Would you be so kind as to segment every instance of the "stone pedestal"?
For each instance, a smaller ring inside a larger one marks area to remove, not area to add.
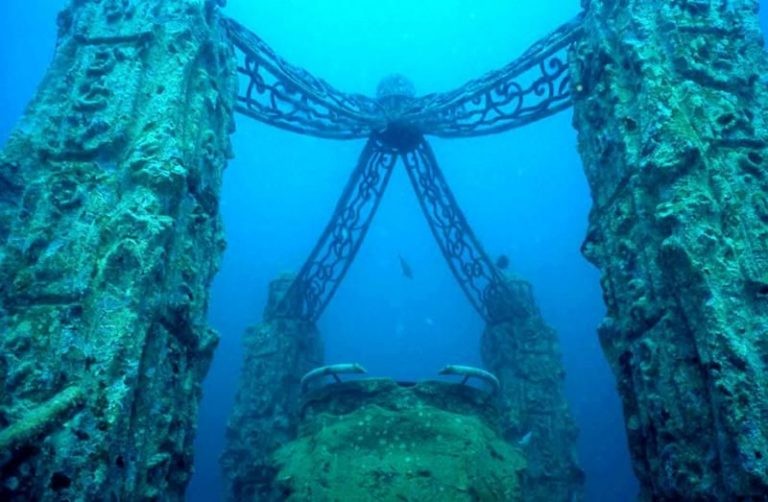
[[[464,385],[430,381],[400,385],[389,379],[367,379],[333,384],[308,394],[304,401],[298,437],[276,452],[274,461],[278,471],[276,478],[282,501],[305,502],[338,500],[361,501],[483,501],[513,502],[524,500],[519,479],[526,463],[520,449],[502,439],[498,426],[498,410],[488,392]]]
[[[622,399],[633,464],[646,498],[657,500],[731,500],[764,497],[768,490],[768,296],[768,119],[767,59],[758,25],[756,1],[593,0],[585,3],[584,35],[570,53],[575,105],[574,123],[579,133],[579,147],[594,202],[583,252],[600,269],[607,313],[598,333],[616,377]]]
[[[256,501],[283,500],[275,486],[275,467],[272,456],[279,447],[295,438],[297,433],[301,395],[300,379],[306,372],[323,365],[323,344],[313,322],[278,316],[278,305],[294,277],[284,276],[271,283],[268,303],[261,323],[249,329],[244,336],[244,363],[235,405],[227,426],[227,445],[221,461],[227,484],[227,495],[230,500],[243,501],[249,500]]]
[[[534,300],[531,286],[528,282],[518,279],[508,278],[508,295],[498,308],[505,308],[507,313],[499,312],[499,317],[507,320],[487,326],[482,339],[482,358],[487,369],[497,376],[501,384],[500,399],[502,432],[506,440],[521,447],[525,453],[527,464],[522,480],[523,500],[537,501],[541,500],[569,502],[583,498],[584,475],[576,459],[576,440],[578,432],[563,391],[564,372],[556,333],[543,319]]]
[[[59,15],[59,37],[55,58],[34,99],[0,155],[0,500],[181,500],[192,469],[192,444],[201,384],[218,338],[205,323],[208,288],[224,245],[217,203],[222,173],[229,155],[235,81],[231,49],[219,28],[217,7],[201,0],[154,1],[75,1]]]

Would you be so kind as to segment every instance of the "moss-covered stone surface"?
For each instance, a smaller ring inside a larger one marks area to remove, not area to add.
[[[0,154],[0,500],[181,500],[192,469],[192,446],[201,384],[218,338],[204,320],[210,283],[224,245],[217,203],[222,173],[228,157],[235,83],[231,46],[222,38],[215,1],[189,0],[166,2],[143,0],[76,0],[60,14],[56,55],[33,101]]]
[[[369,500],[392,501],[508,501],[521,500],[519,477],[525,465],[521,452],[502,439],[498,429],[498,411],[486,392],[462,385],[429,382],[403,387],[388,379],[377,379],[333,384],[306,396],[298,439],[282,447],[275,455],[278,488],[286,499],[292,501],[360,501]]]
[[[577,428],[564,393],[564,373],[557,334],[544,320],[535,301],[530,283],[519,278],[507,276],[508,296],[497,307],[506,310],[500,317],[506,320],[487,326],[482,339],[482,357],[485,365],[501,382],[500,403],[502,435],[510,442],[521,443],[528,464],[522,476],[524,500],[571,502],[583,498],[584,475],[576,457]]]
[[[646,498],[657,500],[763,500],[768,492],[768,104],[768,61],[758,23],[756,1],[594,0],[583,2],[587,9],[582,40],[574,46],[571,56],[575,111],[574,122],[579,134],[579,147],[594,200],[583,254],[600,268],[607,313],[599,329],[600,339],[618,381],[634,467]]]
[[[243,338],[244,360],[235,404],[227,424],[227,445],[221,459],[222,470],[226,481],[226,497],[234,501],[251,500],[266,501],[282,499],[274,487],[275,467],[271,457],[279,447],[294,439],[298,430],[300,398],[300,379],[306,372],[323,365],[323,343],[313,322],[277,316],[278,305],[292,282],[294,276],[284,275],[270,283],[269,295],[262,322],[248,329]]]

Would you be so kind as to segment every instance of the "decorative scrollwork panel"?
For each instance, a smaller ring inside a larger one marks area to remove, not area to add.
[[[322,80],[315,77],[303,69],[287,63],[256,35],[232,19],[224,19],[224,24],[236,48],[241,89],[238,93],[236,111],[271,125],[303,134],[329,138],[346,139],[367,137],[374,130],[383,126],[381,110],[377,101],[362,95],[342,93]]]
[[[330,222],[277,309],[283,315],[313,320],[319,317],[337,289],[361,245],[398,158],[402,158],[412,184],[431,229],[452,272],[475,309],[489,322],[503,320],[504,316],[522,314],[517,307],[532,302],[520,301],[531,296],[528,284],[504,277],[485,253],[460,210],[441,172],[425,135],[456,137],[495,133],[524,125],[557,112],[571,105],[571,82],[566,57],[568,48],[580,34],[582,17],[577,17],[531,47],[520,57],[503,68],[471,81],[454,91],[415,98],[413,88],[403,76],[383,80],[378,99],[341,92],[302,69],[287,63],[257,36],[233,20],[225,19],[223,23],[236,49],[241,88],[238,93],[236,111],[271,125],[303,134],[338,139],[369,137]]]
[[[439,167],[429,144],[424,139],[415,150],[403,153],[402,157],[410,180],[431,230],[451,271],[472,305],[487,322],[496,322],[501,320],[500,316],[510,315],[511,311],[507,304],[513,298],[509,290],[509,282],[502,275],[483,249],[466,220]]]
[[[489,73],[451,92],[427,95],[413,101],[399,119],[414,124],[422,133],[446,137],[472,136],[496,133],[525,125],[558,112],[571,105],[571,86],[569,68],[567,62],[567,49],[580,33],[581,17],[577,17],[531,47],[520,57],[501,69]]]
[[[303,318],[314,321],[320,316],[338,287],[355,257],[365,236],[385,190],[397,159],[397,153],[372,137],[367,143],[336,207],[332,217],[309,257],[294,280],[279,308],[280,315]]]

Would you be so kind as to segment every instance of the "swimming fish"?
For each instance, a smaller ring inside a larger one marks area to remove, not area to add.
[[[405,277],[409,279],[413,279],[413,271],[411,267],[405,259],[401,256],[399,256],[399,259],[402,272]]]
[[[506,269],[509,265],[509,259],[507,256],[502,254],[497,258],[496,263],[495,263],[498,268],[502,270]]]

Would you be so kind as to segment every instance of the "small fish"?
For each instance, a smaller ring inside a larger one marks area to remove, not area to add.
[[[506,269],[509,265],[509,258],[505,255],[501,254],[497,259],[495,264],[498,268],[502,270]]]
[[[517,442],[518,445],[523,447],[527,446],[530,442],[532,437],[532,431],[529,431],[520,438]]]
[[[424,319],[424,323],[428,326],[433,327],[434,325],[435,324],[433,319],[429,317],[425,317]]]
[[[399,259],[402,272],[405,277],[409,279],[413,279],[413,271],[411,267],[405,259],[401,256],[399,256]]]

